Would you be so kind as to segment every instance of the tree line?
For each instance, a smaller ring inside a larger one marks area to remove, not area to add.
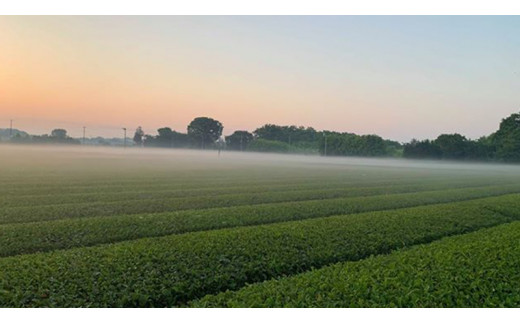
[[[399,142],[384,139],[376,135],[358,135],[351,133],[343,133],[327,131],[318,131],[311,127],[283,126],[271,124],[266,124],[251,132],[244,130],[238,130],[225,137],[226,149],[240,151],[291,153],[318,154],[334,156],[399,156],[403,147]],[[135,145],[149,147],[188,148],[210,149],[219,148],[218,139],[222,137],[223,126],[221,122],[207,117],[200,117],[194,119],[187,127],[187,133],[177,132],[168,127],[157,129],[157,135],[146,135],[139,126],[134,135]]]
[[[470,160],[485,161],[520,162],[520,113],[513,113],[509,117],[502,119],[496,132],[473,141],[460,134],[441,134],[436,139],[414,140],[403,144],[374,135],[360,135],[346,132],[318,131],[311,127],[283,126],[271,124],[264,125],[251,132],[244,130],[238,130],[224,138],[222,134],[224,127],[220,121],[207,117],[199,117],[190,122],[185,133],[176,131],[169,127],[158,128],[156,135],[145,134],[141,127],[136,128],[133,139],[134,145],[147,147],[210,149],[225,149],[239,151],[315,154],[330,156],[394,157],[422,159]],[[69,137],[65,129],[54,129],[50,135],[30,136],[18,131],[9,141],[14,143],[59,144],[81,144],[80,140]]]
[[[9,142],[13,143],[24,144],[68,144],[77,145],[81,144],[80,140],[70,137],[65,129],[53,129],[50,134],[38,135],[28,135],[27,133],[17,130],[16,131],[15,135],[10,138]]]
[[[311,127],[283,126],[271,124],[264,125],[251,132],[244,130],[239,130],[225,137],[226,149],[243,151],[321,154],[328,156],[394,157],[422,159],[467,160],[486,161],[520,162],[520,113],[513,113],[509,117],[502,119],[496,132],[473,141],[460,134],[441,134],[436,139],[416,140],[402,144],[396,141],[385,139],[375,134],[367,135],[358,135],[353,133],[328,131],[318,131]],[[160,128],[156,136],[146,135],[136,137],[136,143],[146,146],[184,148],[216,148],[216,140],[222,136],[223,124],[218,121],[204,116],[193,120],[187,127],[187,133],[176,132],[169,128]]]
[[[520,162],[520,113],[514,113],[502,120],[497,131],[487,136],[484,136],[476,140],[471,140],[460,134],[443,134],[432,140],[413,140],[409,143],[404,144],[403,149],[403,157],[408,158],[437,159],[460,160],[498,161],[505,162]]]

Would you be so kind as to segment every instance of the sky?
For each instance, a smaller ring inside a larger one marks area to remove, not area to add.
[[[156,129],[167,126],[182,133],[194,117],[205,116],[222,121],[226,136],[236,130],[253,130],[267,123],[283,125],[311,126],[316,129],[379,135],[385,138],[406,142],[412,139],[434,138],[443,133],[460,133],[472,139],[495,132],[501,119],[520,111],[520,17],[508,16],[58,16],[0,16],[0,128],[7,128],[12,118],[14,127],[35,134],[49,133],[53,128],[66,128],[71,136],[80,137],[85,125],[88,137],[120,137],[124,126],[132,131],[140,125],[147,134],[156,134]]]

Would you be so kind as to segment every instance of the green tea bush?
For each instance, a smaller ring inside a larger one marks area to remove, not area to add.
[[[213,296],[207,296],[190,304],[195,307],[494,307],[520,307],[520,221],[495,227],[459,236],[446,238],[437,242],[367,259],[362,261],[341,263],[295,276],[248,286],[236,292],[228,292]]]
[[[69,218],[110,216],[124,214],[157,213],[168,211],[211,208],[261,204],[291,201],[320,200],[339,198],[343,197],[387,193],[373,198],[384,200],[391,196],[396,200],[388,202],[390,206],[381,208],[390,208],[401,205],[402,198],[396,193],[400,192],[400,187],[375,187],[377,188],[358,189],[354,188],[321,190],[270,192],[262,194],[247,193],[243,194],[231,194],[212,196],[199,196],[180,198],[162,199],[130,200],[110,202],[75,203],[37,206],[4,208],[0,210],[0,224],[32,222]],[[430,197],[424,199],[424,204],[437,203],[440,195],[449,201],[453,201],[466,198],[492,196],[516,192],[520,192],[520,184],[515,184],[442,190],[437,184],[425,184],[420,188],[413,186],[401,188],[406,192],[425,190],[431,188],[440,190],[426,195]],[[425,192],[408,193],[401,197],[413,199]]]
[[[26,307],[45,306],[74,307],[83,306],[106,307],[154,306],[158,307],[182,305],[188,301],[207,295],[229,290],[236,290],[247,284],[299,273],[343,261],[351,261],[421,243],[426,243],[446,236],[469,232],[479,229],[513,221],[519,217],[520,200],[516,194],[494,198],[366,214],[348,215],[258,226],[200,232],[156,238],[150,238],[107,245],[4,258],[0,259],[0,307]],[[500,211],[493,209],[496,204],[500,204]]]

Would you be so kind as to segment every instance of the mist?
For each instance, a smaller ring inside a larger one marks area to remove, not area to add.
[[[294,171],[307,169],[325,172],[361,172],[385,170],[405,174],[409,172],[436,175],[451,174],[498,175],[520,176],[520,166],[512,164],[423,160],[413,160],[397,158],[328,157],[312,155],[301,155],[229,151],[205,150],[178,149],[104,147],[53,145],[11,145],[5,144],[0,146],[2,177],[22,168],[30,173],[46,170],[42,175],[50,176],[65,173],[79,175],[83,172],[103,174],[129,172],[136,176],[140,176],[140,172],[175,173],[198,170],[209,177],[223,176],[224,172],[239,170],[242,174],[246,169],[255,172],[261,170],[268,172],[278,170]]]

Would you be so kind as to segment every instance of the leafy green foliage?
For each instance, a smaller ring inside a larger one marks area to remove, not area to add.
[[[500,124],[500,128],[494,135],[494,141],[496,145],[496,155],[500,160],[516,162],[520,162],[520,113],[514,113],[507,118],[503,119]]]
[[[357,262],[346,262],[292,277],[248,286],[236,292],[229,292],[214,296],[208,296],[191,305],[199,307],[205,306],[212,307],[518,307],[520,303],[520,271],[520,223],[516,222],[459,236],[447,238],[437,242],[367,259]]]
[[[412,162],[405,169],[400,162],[388,161],[383,165],[360,159],[341,160],[313,158],[297,161],[286,156],[276,156],[275,163],[266,162],[273,154],[260,161],[254,159],[254,154],[243,154],[240,160],[231,160],[226,156],[188,151],[178,153],[151,150],[144,153],[126,150],[99,153],[86,149],[68,150],[53,148],[29,150],[13,147],[9,158],[0,159],[0,306],[184,306],[188,301],[229,290],[238,290],[247,285],[298,274],[343,261],[357,260],[403,248],[516,220],[519,215],[520,174],[514,166],[451,165]]]
[[[259,226],[201,232],[132,241],[103,246],[12,257],[0,259],[0,288],[2,295],[1,306],[174,306],[210,293],[240,288],[246,284],[298,273],[341,261],[356,260],[415,244],[429,242],[444,236],[463,233],[516,220],[519,216],[520,199],[515,195],[488,199],[367,214],[349,215]],[[498,202],[501,206],[500,213],[492,209]]]
[[[405,208],[414,206],[457,201],[520,191],[520,185],[481,187],[419,192],[398,194],[399,191],[412,191],[426,188],[413,186],[393,187],[392,194],[331,199],[284,202],[220,208],[214,208],[150,214],[125,214],[102,217],[97,216],[84,218],[68,218],[64,220],[9,224],[0,226],[0,257],[26,253],[93,245],[112,242],[196,231],[210,230],[230,227],[254,225],[277,222],[298,220],[344,214],[351,214],[379,210]],[[368,194],[390,192],[389,188],[376,187],[372,188],[344,191],[344,194],[354,196]],[[294,196],[303,196],[302,191]]]
[[[369,156],[371,157],[393,155],[393,151],[392,147],[396,147],[396,142],[386,141],[376,135],[359,135],[348,133],[326,132],[322,137],[320,143],[320,153],[325,155],[325,146],[327,150],[326,153],[329,156]]]
[[[351,188],[273,192],[261,194],[252,193],[236,194],[227,194],[212,196],[199,196],[157,199],[159,198],[115,201],[111,202],[92,202],[15,207],[4,208],[0,216],[0,224],[29,222],[70,218],[97,217],[130,214],[155,213],[169,211],[226,207],[290,201],[319,200],[339,198],[347,196],[357,196],[369,194],[386,193],[408,192],[422,189],[415,186],[402,188],[402,192],[399,188],[390,189],[382,187],[364,190],[358,190]],[[424,199],[420,198],[421,193],[408,193],[401,198],[412,203],[426,204],[429,200],[433,202],[496,195],[520,191],[520,183],[493,187],[480,187],[445,190],[446,185],[432,186],[430,187],[443,190],[424,195]],[[392,195],[374,198],[374,203],[382,208],[392,208],[403,203],[399,196]],[[384,199],[388,199],[388,204],[382,204]],[[426,190],[431,186],[427,185],[421,188]]]
[[[256,139],[259,139],[271,141],[275,141],[289,144],[290,145],[304,142],[309,143],[316,143],[319,138],[319,133],[314,129],[310,127],[306,128],[302,126],[298,127],[293,125],[294,126],[280,126],[272,124],[267,124],[263,126],[256,129],[253,133]]]
[[[427,140],[420,141],[414,140],[404,145],[403,157],[410,158],[446,159],[459,160],[490,160],[510,162],[516,162],[520,161],[520,113],[515,113],[501,121],[500,126],[498,131],[488,136],[483,137],[476,140],[470,140],[459,134],[443,134],[439,136],[433,141]]]

